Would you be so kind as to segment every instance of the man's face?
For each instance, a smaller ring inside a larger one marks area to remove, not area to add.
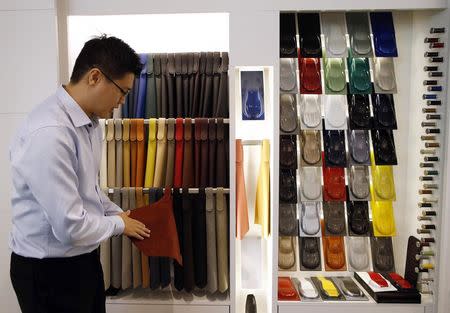
[[[91,89],[93,101],[91,105],[91,110],[94,115],[100,118],[108,118],[110,113],[121,104],[125,102],[125,93],[129,92],[133,87],[134,77],[135,77],[133,73],[126,73],[121,79],[113,79],[105,75],[102,71],[94,69],[92,76],[94,83],[95,81],[94,88]]]

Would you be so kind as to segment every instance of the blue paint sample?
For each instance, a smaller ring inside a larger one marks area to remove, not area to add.
[[[398,55],[396,43],[395,31],[393,21],[392,12],[371,12],[370,15],[372,30],[374,40],[375,54],[378,57],[397,57]]]

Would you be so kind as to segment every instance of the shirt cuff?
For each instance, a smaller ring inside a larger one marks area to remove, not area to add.
[[[117,236],[123,234],[125,226],[123,219],[119,216],[115,215],[107,217],[113,220],[114,226],[114,230],[112,235],[115,236]]]

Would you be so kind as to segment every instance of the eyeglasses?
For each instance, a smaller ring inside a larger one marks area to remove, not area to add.
[[[130,90],[125,91],[122,87],[121,87],[112,79],[107,75],[99,68],[97,67],[98,70],[111,82],[118,88],[124,97],[128,97],[127,96],[130,92]]]

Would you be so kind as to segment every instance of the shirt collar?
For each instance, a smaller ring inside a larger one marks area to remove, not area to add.
[[[92,119],[83,111],[79,105],[68,93],[62,85],[58,87],[56,94],[58,98],[66,109],[75,127],[80,127],[82,126],[96,124],[96,118]]]

